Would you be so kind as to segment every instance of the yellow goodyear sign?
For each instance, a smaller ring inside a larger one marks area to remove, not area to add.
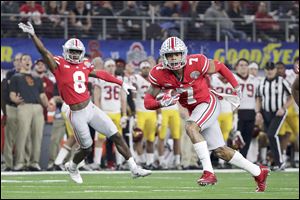
[[[241,49],[233,48],[229,48],[227,53],[223,48],[216,49],[214,55],[214,59],[224,62],[227,60],[229,64],[234,65],[237,60],[241,58],[244,58],[250,61],[254,61],[259,64],[260,68],[263,68],[268,61],[271,61],[275,63],[281,60],[284,64],[288,65],[292,65],[293,64],[293,60],[297,57],[299,57],[299,48],[295,49],[285,47],[282,43],[269,43],[261,48],[239,48]],[[252,46],[251,44],[250,47]]]

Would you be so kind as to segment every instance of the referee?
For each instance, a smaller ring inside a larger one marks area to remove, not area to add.
[[[258,120],[264,120],[265,131],[268,135],[270,146],[273,156],[274,163],[273,170],[284,170],[285,166],[282,155],[278,133],[283,122],[286,116],[288,106],[292,104],[291,89],[287,81],[281,77],[277,75],[277,70],[273,62],[268,62],[265,67],[265,73],[266,77],[261,81],[259,87],[258,86],[257,101],[256,116]]]

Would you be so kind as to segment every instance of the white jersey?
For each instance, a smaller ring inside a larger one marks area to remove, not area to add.
[[[259,87],[260,80],[252,75],[249,75],[246,80],[237,75],[235,75],[236,78],[241,87],[242,93],[242,97],[239,109],[244,109],[251,110],[255,109],[256,101],[256,96],[258,85]]]
[[[104,81],[100,79],[93,78],[93,79],[91,82],[101,88],[101,94],[100,105],[102,110],[107,113],[120,113],[121,111],[121,86],[117,84]],[[122,77],[118,76],[117,78],[121,80],[122,80]]]
[[[225,83],[219,79],[218,74],[213,74],[211,77],[211,87],[216,91],[220,93],[231,94],[233,93],[233,89],[230,83]],[[224,99],[222,99],[221,101],[220,99],[221,107],[221,113],[231,113],[233,110],[232,106],[230,102]]]
[[[146,109],[144,106],[144,99],[146,91],[147,91],[151,84],[149,84],[151,83],[139,74],[135,74],[137,75],[134,75],[134,79],[133,80],[136,87],[136,100],[135,98],[136,111],[150,112],[154,112],[156,111],[151,111]]]
[[[289,83],[292,88],[292,86],[295,80],[297,75],[294,71],[293,69],[288,69],[285,71],[286,75],[285,80]]]
[[[293,69],[288,69],[284,72],[286,73],[286,77],[284,78],[289,84],[292,89],[292,86],[297,76],[297,75],[294,71]],[[297,113],[299,113],[299,108],[295,101],[293,101],[294,103],[294,108]]]

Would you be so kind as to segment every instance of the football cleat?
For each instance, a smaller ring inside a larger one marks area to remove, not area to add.
[[[257,184],[256,192],[264,192],[267,187],[266,180],[269,173],[269,171],[268,167],[261,165],[260,166],[261,172],[258,176],[254,177],[255,180]]]
[[[72,180],[77,183],[79,184],[83,183],[83,181],[79,172],[78,168],[72,169],[69,162],[68,161],[65,165],[66,172],[67,171],[68,171]]]
[[[152,171],[151,170],[147,170],[140,167],[141,166],[136,166],[138,167],[136,168],[135,169],[131,171],[132,175],[133,178],[144,177],[152,174]]]
[[[211,185],[215,185],[217,183],[217,179],[215,175],[215,174],[205,170],[203,173],[203,174],[197,181],[197,183],[201,186]]]

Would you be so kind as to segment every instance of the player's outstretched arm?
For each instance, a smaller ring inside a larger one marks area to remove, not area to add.
[[[27,22],[27,25],[23,23],[19,23],[18,26],[24,31],[22,32],[28,33],[31,37],[36,47],[42,56],[44,60],[48,67],[51,71],[52,72],[56,69],[57,65],[54,59],[52,54],[46,49],[40,39],[39,39],[35,33],[34,29],[31,23],[29,22]]]
[[[126,84],[125,82],[116,78],[110,74],[103,70],[94,70],[89,73],[90,78],[91,77],[98,78],[108,82],[115,83],[123,87],[122,88],[126,93],[128,96],[129,92],[128,90],[136,90],[136,88],[131,85]]]
[[[242,93],[240,86],[237,81],[233,74],[222,62],[213,60],[209,60],[210,64],[209,66],[208,73],[211,74],[218,72],[230,83],[235,90],[235,91],[241,99]]]

